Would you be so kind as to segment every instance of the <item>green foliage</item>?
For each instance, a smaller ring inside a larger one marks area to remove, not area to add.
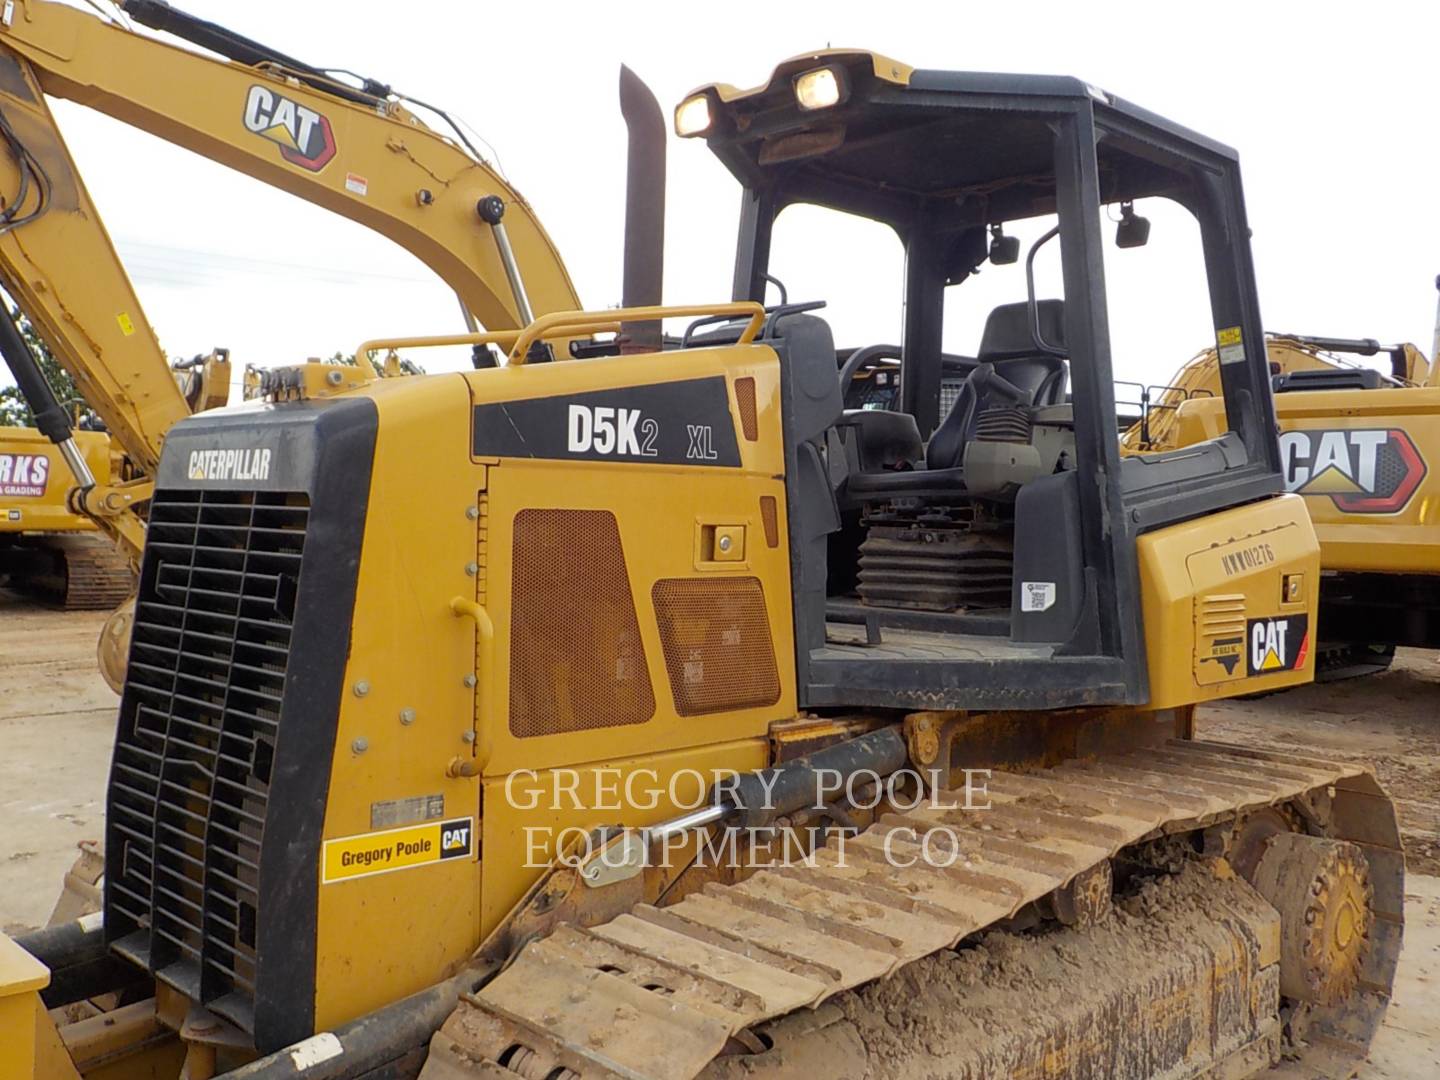
[[[77,425],[95,420],[93,412],[88,408],[70,376],[58,363],[35,331],[29,320],[22,315],[18,324],[23,336],[36,358],[37,363],[59,402],[70,410]],[[17,386],[0,387],[0,427],[33,427],[33,414]]]

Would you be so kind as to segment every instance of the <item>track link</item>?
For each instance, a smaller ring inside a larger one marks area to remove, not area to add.
[[[925,809],[887,816],[843,846],[829,845],[802,862],[759,871],[735,885],[714,885],[663,909],[642,905],[591,929],[568,926],[523,948],[503,972],[463,1003],[434,1037],[422,1080],[514,1075],[637,1080],[689,1080],[736,1039],[755,1041],[746,1029],[797,1010],[814,1009],[843,991],[886,977],[921,957],[945,950],[1103,866],[1118,852],[1136,843],[1225,823],[1254,810],[1300,799],[1314,832],[1356,843],[1365,854],[1374,888],[1374,928],[1358,991],[1337,1007],[1299,1006],[1287,1021],[1304,1036],[1305,1053],[1289,1066],[1296,1076],[1349,1076],[1362,1059],[1388,1002],[1403,923],[1403,860],[1392,806],[1370,774],[1357,766],[1206,742],[1176,742],[1026,774],[995,772],[990,779],[988,810]],[[921,847],[941,830],[963,855],[951,866],[927,865]],[[947,793],[943,803],[963,804],[961,793]]]
[[[29,545],[49,556],[49,569],[20,578],[16,584],[47,602],[71,610],[110,610],[118,606],[134,592],[136,581],[133,569],[112,543],[103,536],[91,534],[50,534],[29,539]]]

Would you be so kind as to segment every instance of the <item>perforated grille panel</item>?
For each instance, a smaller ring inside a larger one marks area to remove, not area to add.
[[[958,396],[965,380],[964,378],[950,377],[942,377],[938,415],[942,420],[948,416]]]
[[[510,674],[510,731],[519,738],[646,722],[654,715],[655,703],[615,515],[605,511],[530,509],[517,513],[514,526]]]
[[[146,548],[147,565],[135,615],[132,649],[114,757],[108,805],[112,860],[107,892],[106,926],[126,952],[196,999],[247,1027],[256,989],[259,852],[265,825],[308,511],[304,494],[159,490],[152,501]]]
[[[747,377],[736,378],[734,385],[736,400],[744,438],[752,442],[758,440],[758,422],[755,383],[754,377]]]
[[[677,713],[687,716],[774,704],[779,699],[780,687],[762,586],[756,578],[728,578],[724,579],[664,579],[655,584],[652,595]]]

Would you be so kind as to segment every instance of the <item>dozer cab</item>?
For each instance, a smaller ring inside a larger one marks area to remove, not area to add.
[[[104,920],[25,938],[12,997],[41,992],[45,1011],[116,992],[124,1015],[76,1020],[40,1011],[39,1076],[121,1069],[185,1076],[661,1078],[730,1075],[906,1075],[905,1052],[956,1075],[1245,1075],[1290,1057],[1306,1075],[1349,1075],[1385,1010],[1400,942],[1403,864],[1392,807],[1369,774],[1355,766],[1192,740],[1195,702],[1309,679],[1319,551],[1301,499],[1284,493],[1235,152],[1075,79],[915,71],[872,53],[834,51],[786,62],[758,89],[706,86],[677,108],[678,133],[703,137],[744,188],[731,302],[660,307],[654,180],[633,173],[627,241],[626,308],[553,314],[470,338],[509,356],[495,369],[339,386],[277,377],[268,403],[185,419],[168,436],[156,484],[108,797]],[[1199,221],[1229,432],[1179,453],[1121,460],[1112,392],[1100,209],[1144,196],[1175,199]],[[898,409],[846,411],[844,365],[816,297],[763,307],[773,221],[799,201],[888,223],[906,244]],[[1036,1014],[1027,988],[973,1039],[879,1052],[864,1036],[869,997],[894,980],[914,980],[915,1001],[962,1021],[973,1002],[925,964],[1005,932],[1022,948],[1063,932],[1087,991]],[[942,299],[985,261],[1004,224],[1052,214],[1063,274],[1058,298],[1024,287],[993,311],[951,406],[943,412]],[[1112,932],[1111,900],[1178,874],[1201,890],[1159,949],[1138,947],[1100,977],[1088,932]],[[356,352],[411,351],[447,339],[393,338]],[[689,321],[678,339],[661,337],[660,319]]]

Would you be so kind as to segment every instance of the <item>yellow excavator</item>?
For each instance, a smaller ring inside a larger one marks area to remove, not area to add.
[[[37,0],[0,13],[0,109],[7,152],[0,171],[7,206],[0,218],[0,280],[101,420],[114,445],[101,434],[74,431],[17,329],[0,324],[0,348],[38,416],[39,430],[6,430],[0,448],[0,562],[10,574],[79,607],[113,607],[134,589],[128,563],[138,568],[150,491],[165,432],[181,418],[226,401],[231,367],[223,350],[170,368],[46,103],[46,95],[73,99],[375,229],[410,250],[456,291],[469,325],[514,326],[539,313],[579,306],[564,266],[523,200],[467,144],[457,127],[454,139],[428,127],[385,86],[369,79],[358,88],[222,28],[143,0],[124,5],[128,18],[158,30],[177,31],[224,59],[181,49],[78,10]],[[102,635],[101,668],[118,690],[130,615],[126,608]],[[528,292],[512,282],[499,245],[528,276]],[[92,536],[98,526],[119,544],[121,559]],[[237,125],[227,102],[239,94],[244,122]]]
[[[0,576],[10,588],[70,610],[113,610],[134,594],[140,553],[118,535],[107,539],[95,519],[71,507],[74,475],[68,454],[77,453],[97,486],[137,479],[141,466],[110,439],[102,424],[76,423],[74,414],[89,411],[85,400],[60,403],[46,384],[33,382],[41,373],[24,361],[27,384],[47,410],[42,417],[60,444],[36,427],[0,427]],[[176,418],[227,403],[231,368],[226,349],[168,364],[154,337],[136,340],[129,355],[95,356],[88,368],[96,372],[109,363],[136,373],[127,383],[164,402]],[[136,334],[148,328],[124,272],[109,249],[103,228],[91,205],[86,212],[75,210],[81,225],[66,236],[62,272],[84,265],[90,287],[108,292],[131,315],[130,324]],[[12,281],[49,263],[48,238],[42,238],[21,266],[9,260],[16,250],[0,244],[0,281]],[[69,322],[57,332],[81,356],[93,345],[79,322]],[[23,357],[32,346],[24,334],[6,337],[13,352]],[[163,388],[166,378],[175,382],[183,407]],[[127,442],[152,438],[126,426]],[[128,415],[124,402],[110,402],[112,415]],[[81,251],[85,235],[96,250]],[[118,691],[121,676],[106,675]],[[106,390],[90,390],[101,401]]]
[[[1388,669],[1397,646],[1440,649],[1440,528],[1434,517],[1440,502],[1440,476],[1433,468],[1440,459],[1440,367],[1411,344],[1383,344],[1373,339],[1342,339],[1273,333],[1267,336],[1286,489],[1304,496],[1322,551],[1317,678],[1332,679],[1368,674]],[[1214,438],[1227,424],[1217,396],[1221,367],[1219,355],[1212,348],[1187,363],[1123,437],[1127,451],[1172,450]],[[1351,358],[1387,357],[1388,372],[1360,364]],[[1435,348],[1440,350],[1440,313],[1438,309]]]
[[[0,427],[0,579],[6,586],[47,603],[73,610],[113,610],[135,592],[135,567],[117,547],[100,534],[94,521],[71,510],[67,504],[69,466],[55,445],[36,428]],[[109,437],[102,431],[74,431],[74,446],[97,481],[108,482],[113,472],[124,471],[123,457],[114,453]]]
[[[456,340],[404,335],[359,345],[356,368],[314,363],[271,375],[264,405],[199,414],[169,431],[157,475],[107,800],[103,912],[0,945],[0,1039],[16,1077],[544,1078],[968,1076],[1350,1076],[1387,1006],[1402,935],[1403,861],[1392,803],[1361,767],[1194,739],[1195,703],[1309,680],[1320,551],[1302,499],[1285,491],[1236,153],[1094,86],[1073,79],[913,69],[874,53],[829,50],[785,61],[761,87],[702,86],[675,109],[677,134],[704,140],[743,188],[732,297],[723,303],[660,305],[661,112],[625,79],[632,139],[624,308],[546,314],[460,339],[507,354],[503,366],[446,375],[376,380],[369,356]],[[1120,456],[1100,230],[1103,206],[1164,196],[1198,219],[1228,428],[1181,452]],[[890,224],[906,243],[899,409],[847,411],[843,367],[818,298],[763,306],[776,218],[797,202]],[[962,388],[942,411],[942,321],[948,289],[1017,257],[1004,225],[1054,217],[1025,262],[1058,237],[1064,295],[1038,298],[1029,273],[989,316]],[[241,119],[243,93],[204,102]],[[689,321],[676,339],[660,334],[660,319]]]

